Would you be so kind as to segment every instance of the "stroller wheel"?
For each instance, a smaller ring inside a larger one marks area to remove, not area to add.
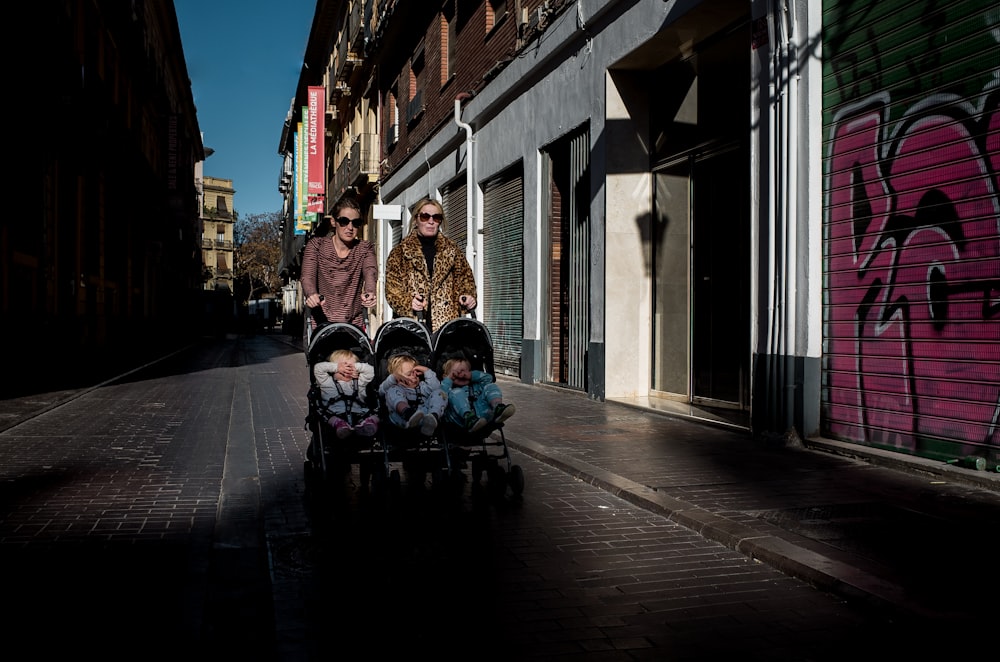
[[[477,480],[477,481],[472,482],[470,489],[470,495],[473,501],[473,502],[477,503],[483,500],[485,489],[482,483]]]
[[[385,468],[378,465],[372,473],[371,480],[373,494],[374,493],[382,495],[386,487],[387,479]]]
[[[471,459],[471,477],[473,482],[477,483],[481,480],[483,473],[487,469],[486,463],[481,456],[476,456]]]
[[[495,498],[501,498],[505,493],[507,485],[507,480],[506,473],[503,468],[498,465],[492,464],[487,471],[488,482],[487,486],[491,495]]]
[[[511,465],[508,477],[508,482],[514,496],[519,496],[523,493],[525,480],[522,468],[518,465]]]
[[[392,469],[388,478],[388,486],[387,495],[390,501],[394,503],[399,499],[402,493],[401,480],[401,476],[398,469]]]
[[[359,463],[359,488],[362,493],[364,493],[368,491],[372,477],[372,470],[369,462],[366,460]]]

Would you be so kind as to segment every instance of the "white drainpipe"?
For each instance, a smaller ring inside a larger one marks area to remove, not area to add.
[[[465,131],[466,135],[467,223],[467,237],[466,256],[472,268],[477,284],[476,299],[481,304],[477,306],[477,313],[482,310],[482,271],[477,259],[477,240],[479,233],[477,218],[475,178],[474,169],[474,139],[471,125],[461,120],[461,102],[472,97],[468,93],[461,93],[454,100],[454,122]]]

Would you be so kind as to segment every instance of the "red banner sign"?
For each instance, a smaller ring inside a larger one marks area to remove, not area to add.
[[[308,91],[308,101],[307,105],[308,119],[306,124],[307,128],[307,133],[305,142],[307,163],[308,181],[307,193],[311,196],[316,195],[322,196],[325,190],[324,146],[325,126],[325,88],[321,86],[309,86]]]

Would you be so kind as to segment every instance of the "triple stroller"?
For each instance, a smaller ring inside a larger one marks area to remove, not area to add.
[[[407,318],[395,318],[378,327],[373,343],[362,329],[346,323],[323,324],[311,334],[306,352],[310,381],[306,427],[312,433],[305,463],[306,477],[324,480],[343,475],[357,466],[362,490],[378,493],[399,491],[402,481],[400,467],[404,470],[409,484],[422,484],[430,472],[434,487],[460,483],[464,478],[461,472],[471,464],[473,489],[481,489],[483,475],[487,480],[486,487],[493,496],[503,496],[509,488],[515,497],[523,493],[524,479],[522,468],[512,462],[504,434],[503,422],[492,422],[473,433],[442,419],[432,435],[398,427],[390,421],[388,408],[377,387],[389,376],[388,361],[398,354],[407,354],[439,374],[450,358],[465,358],[473,370],[485,371],[495,379],[492,338],[486,326],[474,318],[460,317],[448,322],[431,335],[421,322]],[[334,399],[325,401],[313,372],[314,366],[341,348],[351,351],[359,361],[374,366],[375,377],[345,406]],[[339,439],[334,429],[338,419],[344,419],[351,427],[375,414],[379,421],[375,435],[368,437],[357,435]]]

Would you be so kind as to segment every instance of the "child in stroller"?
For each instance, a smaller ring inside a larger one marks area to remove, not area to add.
[[[358,356],[348,349],[338,349],[331,353],[327,361],[317,362],[313,368],[315,382],[319,388],[325,412],[330,414],[327,420],[339,439],[346,439],[356,432],[359,436],[374,437],[378,426],[378,416],[370,410],[366,402],[367,385],[374,379],[375,371],[373,366],[360,360]]]
[[[387,366],[389,374],[379,387],[380,396],[384,398],[391,422],[398,427],[408,429],[419,427],[422,435],[429,437],[434,434],[437,424],[445,409],[447,402],[436,374],[429,368],[420,364],[416,358],[409,354],[399,353],[389,358]]]
[[[483,323],[473,318],[460,317],[447,322],[434,333],[434,349],[430,365],[434,366],[444,378],[443,386],[450,386],[450,403],[441,434],[451,468],[460,470],[471,462],[474,489],[481,488],[480,480],[485,471],[490,491],[499,497],[509,487],[515,496],[520,496],[524,487],[524,475],[520,466],[513,463],[505,438],[504,423],[515,411],[514,406],[503,404],[500,386],[496,384],[493,344],[489,331]],[[462,386],[467,373],[468,386]]]
[[[470,433],[479,431],[490,423],[499,424],[506,420],[516,412],[513,404],[507,405],[502,402],[502,392],[491,374],[480,370],[473,370],[469,360],[461,356],[446,360],[442,368],[442,388],[447,395],[448,403],[445,414],[447,420],[466,429]]]
[[[365,366],[375,365],[371,343],[363,329],[346,323],[332,323],[319,326],[311,337],[306,353],[310,384],[308,395],[309,410],[306,420],[306,428],[312,435],[306,452],[305,467],[307,476],[329,477],[331,470],[336,472],[356,464],[360,467],[371,465],[374,460],[373,448],[377,445],[378,418],[377,391],[374,379],[358,374],[356,384],[354,373],[346,368],[349,362],[357,373],[367,372]],[[340,375],[347,381],[337,381],[337,371],[345,371]],[[371,430],[372,436],[362,436]],[[372,431],[370,423],[376,426]]]

